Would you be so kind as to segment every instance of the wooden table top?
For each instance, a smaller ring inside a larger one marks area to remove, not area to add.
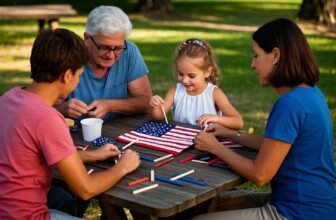
[[[42,4],[40,5],[34,5],[4,6],[0,6],[0,20],[24,19],[57,19],[61,17],[68,17],[77,16],[77,13],[75,9],[73,9],[71,5],[67,4]]]
[[[174,157],[173,161],[156,169],[153,162],[141,161],[140,167],[135,171],[128,175],[120,181],[112,188],[104,193],[110,200],[113,204],[156,217],[169,217],[195,206],[214,197],[220,193],[231,189],[245,182],[245,180],[231,171],[230,169],[214,167],[203,164],[193,162],[179,163],[180,160],[194,154],[205,154],[192,147],[190,147],[179,155]],[[130,131],[139,126],[150,119],[148,116],[137,116],[113,120],[103,124],[102,136],[113,138]],[[177,186],[167,183],[159,181],[152,182],[148,181],[132,187],[128,186],[129,182],[145,177],[150,177],[150,170],[154,170],[156,175],[170,178],[173,173],[183,173],[193,169],[196,171],[188,176],[188,177],[205,182],[207,186],[201,186],[178,180],[186,185],[184,186]],[[128,148],[136,151],[140,154],[155,158],[167,155],[167,153],[133,145]],[[87,164],[88,169],[94,168],[95,172],[114,165],[114,160]],[[75,144],[82,146],[88,144],[83,140],[81,129],[77,133],[72,135]],[[158,187],[142,193],[134,195],[132,192],[137,189],[154,184],[159,183]],[[238,152],[248,157],[254,157],[255,153],[249,150],[239,147]],[[118,142],[116,144],[120,150],[124,143]],[[182,124],[180,123],[169,122],[173,124]]]

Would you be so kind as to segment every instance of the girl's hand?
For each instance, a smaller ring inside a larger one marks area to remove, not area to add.
[[[200,116],[197,120],[198,123],[200,127],[205,127],[207,125],[218,122],[218,116],[210,114],[204,114]]]
[[[159,107],[165,103],[165,102],[160,96],[156,95],[152,97],[150,101],[150,105],[154,108],[155,108]]]

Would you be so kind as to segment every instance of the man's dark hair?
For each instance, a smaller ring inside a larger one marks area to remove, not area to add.
[[[42,31],[39,35],[35,40],[32,50],[30,59],[31,69],[31,77],[34,81],[39,82],[53,82],[56,80],[69,69],[73,71],[74,74],[76,70],[81,68],[87,62],[88,58],[88,53],[85,45],[83,40],[77,35],[73,32],[66,29],[57,29],[53,30],[48,30]]]

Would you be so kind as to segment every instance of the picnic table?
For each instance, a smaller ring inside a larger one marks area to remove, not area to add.
[[[221,193],[229,190],[247,181],[227,168],[223,168],[208,166],[204,164],[189,161],[185,163],[179,163],[180,160],[194,154],[205,154],[192,147],[191,147],[174,157],[174,161],[155,169],[154,162],[142,161],[140,167],[135,171],[129,174],[110,189],[103,193],[104,199],[108,199],[111,204],[126,208],[147,215],[149,219],[167,219],[172,218],[182,212],[198,205],[204,202],[209,202]],[[122,134],[133,130],[150,119],[147,115],[116,119],[103,124],[102,136],[111,138],[115,138]],[[151,169],[155,171],[155,176],[160,176],[170,178],[173,173],[179,174],[193,169],[195,172],[187,176],[207,184],[204,186],[199,185],[177,180],[183,182],[184,186],[178,186],[159,181],[153,183],[148,181],[135,186],[128,186],[129,182],[145,177],[149,177]],[[158,158],[168,154],[167,153],[139,146],[133,143],[129,148],[138,152],[139,154],[154,158]],[[105,169],[114,165],[114,160],[107,160],[107,161],[91,163],[86,164],[88,170],[92,169],[96,172]],[[74,142],[77,146],[84,146],[89,143],[83,140],[81,129],[79,129],[78,133],[72,134]],[[154,184],[158,183],[159,187],[134,195],[132,192],[137,189]],[[247,157],[255,157],[255,152],[244,148],[234,148],[241,154]],[[188,127],[194,127],[189,125],[181,123],[170,122],[168,123],[176,124]],[[126,143],[117,142],[116,143],[120,150]]]
[[[39,5],[31,5],[9,6],[0,6],[0,20],[29,20],[36,19],[38,20],[39,32],[44,29],[46,23],[48,23],[50,29],[54,29],[58,27],[59,23],[59,19],[62,17],[66,17],[77,16],[77,12],[73,9],[71,5],[67,4],[43,4]]]

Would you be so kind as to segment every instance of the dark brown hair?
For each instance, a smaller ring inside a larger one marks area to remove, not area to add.
[[[74,72],[82,67],[88,60],[88,53],[83,40],[77,35],[73,32],[65,29],[57,29],[53,30],[48,30],[42,31],[39,35],[35,40],[32,50],[30,59],[31,69],[31,78],[37,82],[52,82],[56,80],[63,74],[70,69]]]
[[[305,83],[313,87],[319,80],[319,71],[316,60],[303,33],[297,25],[293,22],[291,20],[280,18],[267,23],[259,28],[252,36],[253,40],[267,53],[271,53],[274,48],[278,48],[280,51],[280,59],[275,65],[273,70],[268,79],[273,86],[277,88],[284,86],[296,86],[301,83]]]
[[[174,62],[175,66],[174,66],[176,69],[176,62],[180,59],[184,57],[197,58],[203,58],[203,62],[198,65],[200,69],[205,70],[206,70],[210,67],[212,67],[212,71],[208,78],[206,80],[207,82],[211,82],[215,85],[219,85],[220,75],[220,70],[217,65],[215,61],[215,57],[213,53],[213,50],[208,42],[200,40],[201,39],[192,38],[188,39],[180,44],[177,48],[175,54]]]

